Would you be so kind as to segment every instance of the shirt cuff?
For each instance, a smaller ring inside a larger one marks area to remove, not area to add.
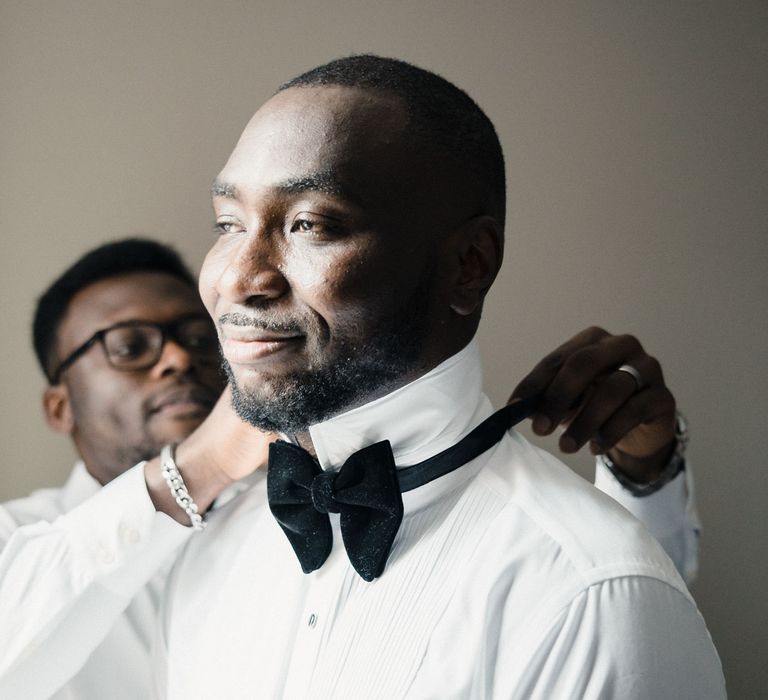
[[[69,538],[73,554],[81,564],[83,573],[118,594],[132,596],[137,589],[146,583],[192,534],[193,530],[178,523],[167,515],[157,512],[147,490],[143,461],[109,483],[84,503],[56,520],[54,525],[62,528]]]

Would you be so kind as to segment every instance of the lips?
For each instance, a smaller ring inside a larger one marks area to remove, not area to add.
[[[220,327],[222,351],[224,355],[231,364],[249,365],[261,362],[280,352],[293,350],[303,342],[304,335],[296,330],[278,330],[257,328],[252,326],[224,325]]]
[[[199,385],[184,385],[172,387],[157,394],[149,401],[148,410],[149,415],[164,414],[181,415],[203,413],[207,414],[212,408],[218,397],[210,390]]]

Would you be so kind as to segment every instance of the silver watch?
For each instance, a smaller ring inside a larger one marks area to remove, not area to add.
[[[645,484],[638,483],[629,478],[606,454],[598,455],[596,460],[607,468],[622,486],[636,497],[643,497],[655,493],[672,480],[685,469],[685,454],[689,439],[688,425],[686,420],[680,412],[676,412],[676,421],[675,434],[676,442],[675,449],[666,465],[659,476],[652,482]]]

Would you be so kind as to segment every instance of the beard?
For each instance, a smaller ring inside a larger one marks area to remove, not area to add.
[[[222,366],[232,388],[232,405],[240,418],[263,431],[290,434],[305,432],[309,427],[383,395],[399,387],[425,370],[422,360],[430,314],[430,290],[431,275],[425,275],[410,298],[375,324],[376,332],[363,339],[337,338],[335,350],[331,353],[316,352],[318,359],[307,368],[285,376],[265,380],[264,385],[253,391],[240,386],[228,361],[222,357]],[[280,327],[285,328],[287,324],[281,322]]]

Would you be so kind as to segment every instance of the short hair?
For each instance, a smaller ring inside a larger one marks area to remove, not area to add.
[[[487,202],[492,214],[503,224],[506,204],[505,168],[502,148],[492,122],[468,94],[441,76],[400,60],[368,54],[361,54],[337,59],[308,71],[281,85],[277,92],[296,87],[334,85],[384,91],[400,99],[406,111],[409,133],[417,135],[457,160],[473,181],[478,183],[489,198]]]
[[[58,277],[38,299],[33,321],[33,345],[39,363],[48,381],[52,382],[51,367],[58,331],[73,298],[78,292],[96,282],[125,274],[137,272],[157,272],[173,276],[196,289],[196,280],[177,252],[171,247],[152,240],[140,238],[129,238],[102,245],[86,253]]]

